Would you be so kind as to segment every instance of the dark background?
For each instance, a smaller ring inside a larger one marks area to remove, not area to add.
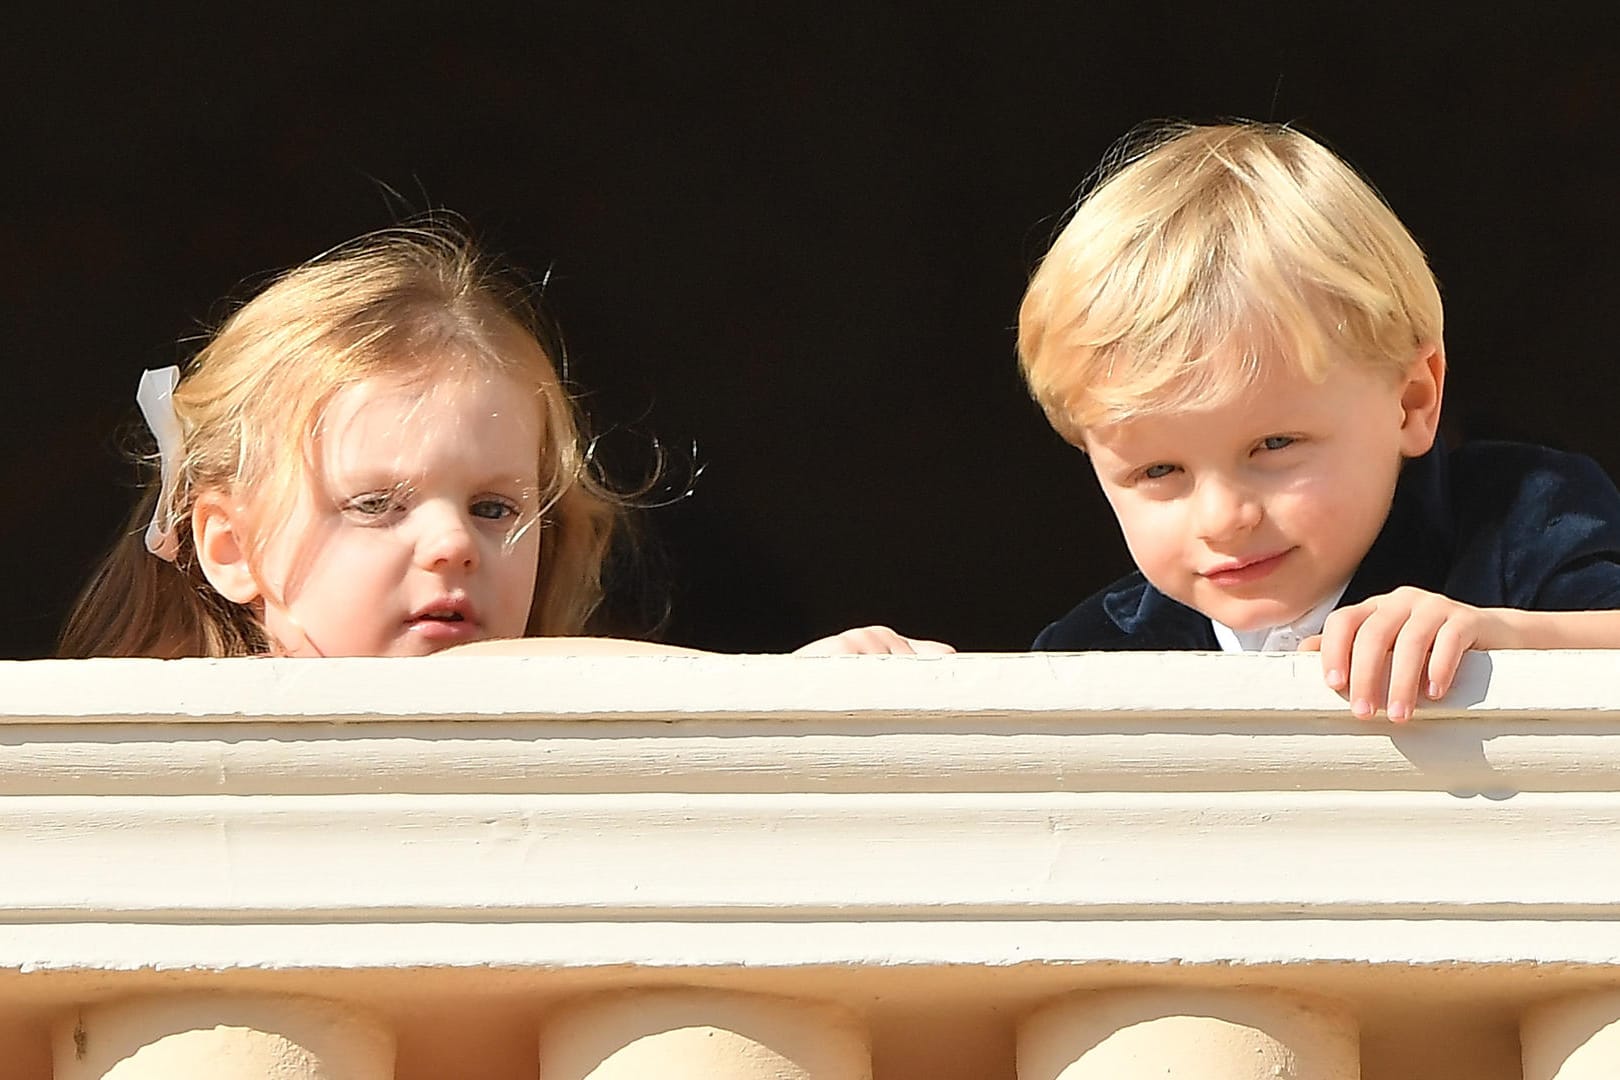
[[[45,655],[76,587],[121,520],[130,494],[114,431],[131,419],[138,372],[188,356],[192,336],[266,273],[428,206],[458,211],[489,247],[549,281],[546,296],[613,462],[644,461],[651,437],[676,450],[675,474],[703,465],[694,495],[644,518],[673,605],[667,638],[717,649],[767,650],[871,620],[975,649],[1012,649],[1129,563],[1083,460],[1048,430],[1016,378],[1012,328],[1022,287],[1064,208],[1112,141],[1147,118],[1244,116],[1299,122],[1372,177],[1429,252],[1448,303],[1448,425],[1455,437],[1514,434],[1585,451],[1620,471],[1613,347],[1620,212],[1616,175],[1616,18],[1605,5],[1539,6],[1521,16],[1400,5],[892,5],[888,4],[369,6],[311,17],[283,7],[173,15],[84,11],[14,13],[1,41],[0,354],[4,378],[4,559],[14,572],[0,656]]]

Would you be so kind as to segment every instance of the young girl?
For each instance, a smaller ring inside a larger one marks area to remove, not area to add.
[[[520,289],[486,267],[465,240],[441,229],[392,231],[365,237],[284,274],[232,315],[180,376],[176,369],[146,373],[137,400],[158,444],[155,466],[127,528],[82,593],[65,628],[59,652],[65,656],[427,655],[454,646],[534,636],[550,639],[473,647],[504,652],[665,651],[642,643],[578,639],[602,595],[602,563],[626,504],[593,473],[578,414]],[[948,648],[867,627],[805,646],[811,652],[948,652]]]

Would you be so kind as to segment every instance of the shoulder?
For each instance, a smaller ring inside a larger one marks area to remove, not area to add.
[[[1527,444],[1498,442],[1467,443],[1451,453],[1449,463],[1452,511],[1456,525],[1459,552],[1489,552],[1498,562],[1510,605],[1560,608],[1609,605],[1620,600],[1620,492],[1605,471],[1590,457]]]
[[[1615,484],[1594,460],[1584,455],[1526,443],[1494,441],[1477,441],[1464,444],[1448,452],[1448,462],[1453,486],[1479,493],[1497,492],[1519,494],[1533,494],[1539,491],[1615,496]]]
[[[1043,630],[1031,647],[1036,650],[1077,651],[1187,650],[1218,648],[1208,618],[1165,596],[1150,585],[1139,571],[1122,578],[1095,594]]]
[[[1495,527],[1516,531],[1535,531],[1573,518],[1577,524],[1604,532],[1611,528],[1620,534],[1620,492],[1602,468],[1588,456],[1528,444],[1501,442],[1477,442],[1463,445],[1450,453],[1448,461],[1453,508],[1458,518],[1478,528]]]
[[[1128,637],[1108,614],[1104,603],[1110,595],[1139,591],[1148,588],[1144,578],[1138,573],[1127,576],[1087,598],[1062,617],[1048,625],[1035,639],[1032,648],[1038,651],[1084,651],[1119,648],[1119,642]]]

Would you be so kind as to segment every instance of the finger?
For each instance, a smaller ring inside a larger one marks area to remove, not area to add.
[[[832,636],[811,641],[793,650],[791,655],[802,656],[837,655],[848,651],[837,636]]]
[[[795,650],[795,655],[909,655],[914,652],[910,641],[886,626],[871,626],[851,629],[810,643]]]
[[[1367,719],[1375,715],[1387,700],[1389,661],[1396,637],[1410,612],[1405,606],[1386,606],[1374,611],[1359,626],[1350,647],[1347,690],[1353,712],[1358,718]]]
[[[815,640],[794,650],[793,655],[854,655],[874,651],[868,646],[864,645],[860,637],[860,631],[849,630]]]
[[[1437,635],[1431,654],[1428,670],[1427,697],[1436,701],[1447,694],[1454,683],[1463,656],[1468,649],[1473,647],[1477,636],[1472,630],[1454,621],[1446,623]]]
[[[1432,648],[1437,635],[1447,621],[1448,611],[1444,608],[1420,606],[1412,610],[1396,636],[1389,661],[1389,680],[1386,711],[1391,722],[1403,722],[1411,718],[1426,678]]]
[[[866,627],[864,640],[870,645],[864,651],[874,654],[905,655],[915,655],[915,649],[911,640],[886,627]]]
[[[913,651],[909,640],[887,626],[875,625],[846,631],[844,635],[855,645],[855,651],[865,654],[888,654],[911,655]]]
[[[947,643],[926,639],[916,639],[904,638],[915,654],[921,656],[934,656],[955,654],[957,650]]]
[[[1376,611],[1376,605],[1369,601],[1336,610],[1329,615],[1319,640],[1319,646],[1324,680],[1331,689],[1343,693],[1348,690],[1351,665],[1351,648],[1360,626]]]

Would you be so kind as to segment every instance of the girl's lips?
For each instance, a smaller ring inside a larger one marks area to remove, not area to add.
[[[447,645],[462,643],[475,640],[481,636],[481,629],[478,623],[471,619],[453,620],[441,618],[419,617],[409,621],[408,625],[410,632],[426,640]]]
[[[1261,580],[1270,575],[1294,549],[1290,548],[1276,553],[1249,560],[1235,560],[1206,571],[1201,575],[1207,580],[1219,586],[1238,586]]]
[[[456,593],[433,602],[414,611],[406,620],[410,632],[424,640],[442,645],[457,644],[473,640],[482,636],[480,622],[471,604],[464,594]]]

